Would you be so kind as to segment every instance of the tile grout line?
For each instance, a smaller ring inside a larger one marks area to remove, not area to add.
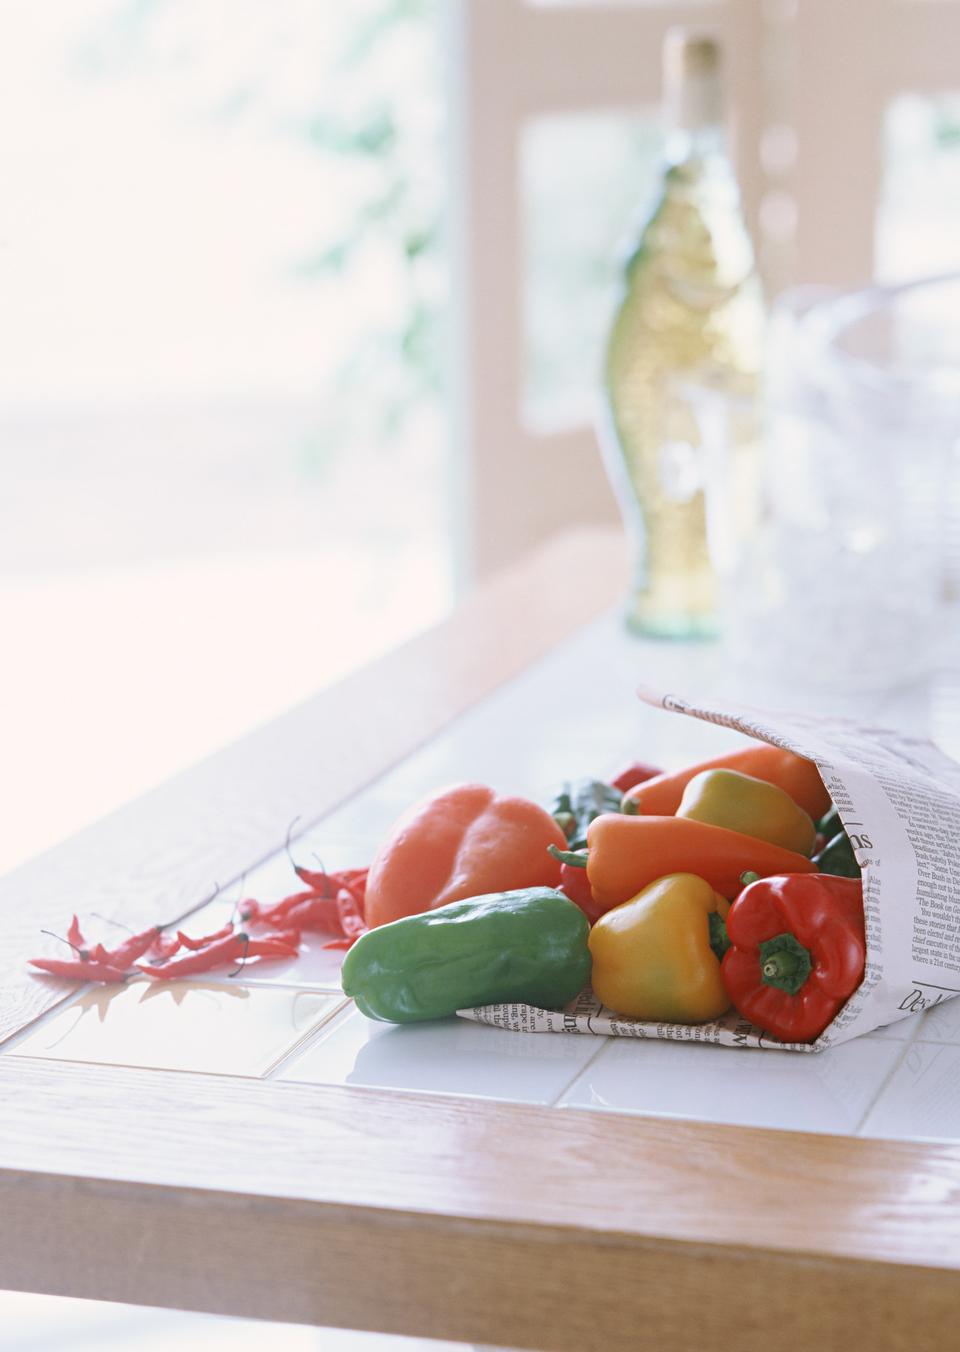
[[[45,1010],[34,1019],[10,1035],[0,1043],[0,1055],[6,1054],[26,1040],[46,1024],[52,1022],[56,1016],[68,1010],[85,995],[96,988],[96,983],[88,982],[56,1004]]]
[[[602,1036],[597,1038],[601,1044],[578,1069],[568,1081],[566,1081],[555,1097],[545,1106],[552,1107],[560,1107],[560,1102],[572,1087],[608,1048],[612,1041],[611,1036]],[[574,1036],[574,1034],[542,1034],[542,1036]],[[576,1036],[597,1036],[589,1034],[576,1034]]]
[[[312,1028],[308,1029],[298,1041],[284,1053],[258,1078],[262,1081],[267,1081],[276,1077],[309,1050],[316,1046],[330,1033],[343,1024],[355,1009],[354,1003],[349,997],[343,996],[341,991],[341,1003],[334,1008]]]
[[[859,1137],[869,1117],[893,1079],[917,1039],[923,1023],[922,1018],[918,1023],[918,1027],[910,1038],[903,1043],[899,1053],[886,1073],[855,1124],[851,1136]]]

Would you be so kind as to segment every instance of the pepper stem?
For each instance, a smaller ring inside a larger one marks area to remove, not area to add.
[[[709,944],[718,961],[722,961],[726,952],[730,947],[730,943],[725,922],[722,916],[717,912],[708,912]]]
[[[810,952],[791,933],[783,933],[763,942],[759,946],[761,976],[764,984],[796,996],[810,976],[813,966]]]
[[[561,850],[551,843],[546,848],[551,855],[562,863],[581,868],[586,868],[588,861],[588,850],[574,851]]]

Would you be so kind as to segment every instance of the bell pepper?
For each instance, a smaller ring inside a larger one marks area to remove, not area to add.
[[[790,795],[776,785],[735,770],[718,768],[700,772],[691,779],[684,790],[676,815],[723,827],[776,844],[809,857],[816,841],[816,829],[813,819],[796,804]]]
[[[570,849],[581,848],[585,843],[587,827],[594,818],[604,812],[619,812],[623,794],[610,784],[597,780],[582,780],[564,786],[563,790],[555,799],[550,808],[551,815],[563,831]]]
[[[825,841],[831,840],[837,833],[843,829],[843,824],[836,806],[832,804],[829,810],[816,823],[818,834],[822,835]]]
[[[587,946],[588,922],[580,910],[557,890],[531,888],[466,899],[368,931],[358,939],[344,961],[341,976],[343,991],[353,997],[360,1011],[371,1018],[401,1023],[443,1018],[469,1006],[521,1001],[548,1008],[562,1007],[577,995],[590,977],[590,954]]]
[[[768,877],[749,884],[734,902],[726,919],[730,946],[721,964],[722,981],[734,1006],[746,1018],[782,1041],[809,1042],[823,1031],[862,981],[866,957],[862,889],[859,880],[817,874]]]
[[[847,878],[861,878],[861,870],[857,862],[852,843],[845,830],[841,829],[838,834],[826,842],[821,850],[813,856],[813,861],[817,866],[821,873]]]
[[[838,876],[854,878],[861,878],[861,870],[855,856],[853,845],[846,832],[836,806],[831,806],[830,810],[817,824],[819,847],[813,858],[821,872]]]
[[[364,906],[366,922],[371,929],[410,915],[432,910],[469,897],[538,886],[556,888],[560,878],[560,863],[548,853],[548,846],[566,845],[564,833],[545,809],[521,797],[499,797],[492,788],[474,782],[446,788],[410,808],[395,824],[377,852],[368,873]]]
[[[713,944],[721,942],[722,921],[730,906],[704,879],[689,873],[675,873],[652,882],[630,900],[606,912],[591,929],[588,942],[593,962],[591,981],[595,995],[607,1007],[624,1016],[660,1022],[699,1023],[718,1017],[729,1008],[730,1001],[721,978],[721,965]]]
[[[585,868],[563,863],[558,888],[583,911],[589,921],[593,923],[603,912],[594,899]]]
[[[814,763],[773,745],[757,742],[731,753],[652,778],[631,789],[624,795],[623,810],[650,815],[670,815],[677,811],[687,784],[702,771],[713,769],[735,770],[776,785],[782,789],[814,820],[822,816],[830,806],[829,794]]]
[[[664,773],[660,768],[644,762],[633,761],[621,768],[609,781],[612,786],[624,793],[638,785]]]
[[[652,817],[603,814],[592,821],[587,832],[587,851],[579,852],[553,850],[561,862],[585,867],[595,905],[600,914],[630,899],[652,882],[671,873],[690,872],[706,880],[714,890],[730,900],[741,891],[741,875],[747,870],[761,875],[817,872],[810,859],[777,845],[722,827],[676,816]]]

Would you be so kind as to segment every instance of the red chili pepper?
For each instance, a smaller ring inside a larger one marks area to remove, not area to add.
[[[341,887],[337,894],[336,902],[340,924],[344,937],[355,939],[359,937],[368,930],[362,908],[353,892],[347,887]]]
[[[278,916],[271,910],[262,912],[255,923],[289,926],[301,931],[306,930],[326,932],[339,930],[339,919],[335,897],[321,897],[311,893],[309,899],[302,901]]]
[[[294,864],[294,870],[299,879],[305,883],[314,891],[323,896],[333,896],[335,887],[335,880],[323,869],[313,870]]]
[[[257,923],[276,923],[286,918],[290,912],[304,903],[317,899],[319,895],[317,891],[311,888],[290,895],[267,907],[257,906],[255,918]]]
[[[250,938],[242,957],[294,957],[299,955],[299,941],[292,941],[276,936]]]
[[[296,875],[322,897],[334,897],[340,887],[349,887],[362,902],[369,870],[367,867],[336,870],[329,872],[325,870],[312,870],[294,864]]]
[[[812,1041],[824,1030],[862,981],[866,952],[861,880],[822,874],[788,874],[764,878],[750,883],[733,902],[726,923],[731,946],[723,958],[721,973],[728,994],[739,1013],[782,1041]]]
[[[249,943],[249,937],[244,932],[235,932],[213,942],[202,949],[190,952],[185,956],[171,960],[163,965],[138,964],[138,970],[151,977],[158,979],[173,979],[177,977],[206,971],[218,965],[235,961],[245,952]]]
[[[133,934],[112,950],[106,950],[102,960],[114,967],[125,971],[155,945],[162,929],[155,925],[137,934]]]
[[[605,910],[595,902],[586,869],[564,863],[561,867],[559,889],[582,910],[592,925]]]
[[[233,922],[229,921],[218,930],[202,937],[191,937],[178,930],[177,937],[179,945],[191,951],[197,951],[216,941],[229,936],[234,932]]]
[[[126,973],[97,960],[87,959],[66,959],[30,958],[29,964],[48,974],[81,981],[96,981],[108,984],[126,981]]]
[[[92,948],[88,947],[87,942],[82,933],[77,916],[73,914],[66,939],[52,931],[42,930],[40,932],[66,944],[72,949],[80,961],[87,961],[100,962],[106,951],[99,943]]]
[[[259,940],[272,940],[292,945],[298,947],[300,943],[300,930],[292,925],[286,923],[283,927],[264,933],[258,933],[256,937]]]
[[[251,957],[296,957],[299,951],[298,940],[288,931],[251,939],[244,931],[236,931],[214,940],[205,946],[161,966],[139,963],[138,970],[150,977],[163,980],[200,973],[221,965],[245,960]]]
[[[625,792],[638,785],[663,773],[662,769],[646,763],[635,761],[624,767],[609,782],[613,787]]]
[[[341,887],[336,897],[336,919],[342,936],[329,941],[322,946],[324,950],[337,949],[349,949],[368,929],[364,919],[361,905],[354,893],[348,887]]]
[[[165,960],[171,957],[180,950],[181,946],[179,937],[176,933],[170,934],[159,933],[148,951],[151,957]]]

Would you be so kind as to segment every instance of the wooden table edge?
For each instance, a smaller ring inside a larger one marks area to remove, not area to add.
[[[23,1102],[63,1111],[56,1139],[6,1140],[0,1172],[0,1204],[10,1242],[0,1248],[0,1286],[282,1320],[535,1348],[635,1348],[638,1328],[664,1349],[728,1349],[735,1321],[738,1350],[792,1349],[813,1336],[830,1348],[865,1333],[878,1349],[942,1345],[943,1330],[958,1312],[956,1189],[960,1178],[960,1150],[857,1140],[371,1090],[186,1076],[169,1073],[45,1065],[23,1060],[21,1082],[47,1085]],[[70,1104],[83,1122],[94,1099],[114,1131],[70,1141]],[[23,1166],[53,1144],[70,1167],[63,1173]],[[157,1117],[157,1102],[181,1088],[176,1126]]]

